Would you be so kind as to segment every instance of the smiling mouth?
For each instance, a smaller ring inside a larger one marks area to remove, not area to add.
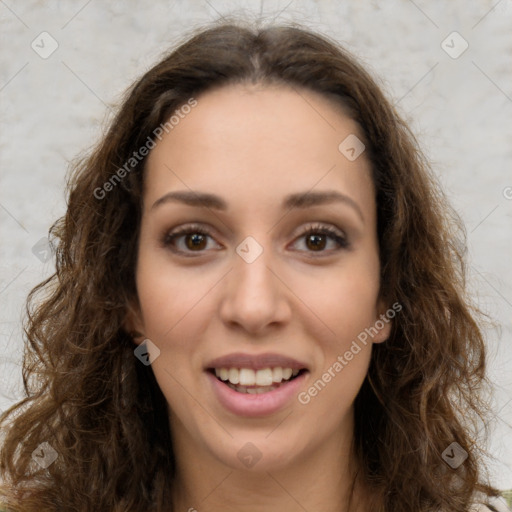
[[[209,368],[208,371],[214,375],[221,382],[239,393],[260,394],[273,391],[297,378],[307,371],[306,369],[295,369],[282,367],[264,368],[265,369],[255,370],[248,368]]]

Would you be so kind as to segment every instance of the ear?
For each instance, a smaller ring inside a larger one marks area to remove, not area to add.
[[[381,343],[385,341],[389,338],[391,332],[392,324],[392,318],[396,315],[396,310],[392,309],[380,299],[379,299],[377,307],[378,316],[376,317],[375,322],[373,327],[377,332],[372,338],[372,343]]]
[[[131,303],[127,307],[126,312],[125,319],[123,323],[123,328],[132,338],[135,344],[139,345],[146,339],[145,332],[144,324],[139,306]]]

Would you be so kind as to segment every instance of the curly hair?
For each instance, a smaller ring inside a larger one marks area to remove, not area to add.
[[[373,512],[468,511],[475,494],[500,495],[482,476],[484,452],[480,436],[490,410],[484,392],[488,386],[481,314],[471,302],[466,288],[465,233],[461,220],[448,203],[413,134],[369,72],[337,42],[295,24],[257,28],[225,20],[197,30],[141,77],[127,92],[111,126],[91,152],[74,162],[67,185],[67,212],[50,227],[50,237],[55,248],[56,272],[28,294],[24,331],[26,344],[23,363],[23,383],[26,397],[2,414],[1,495],[13,511],[165,511],[169,505],[175,468],[166,402],[150,368],[137,363],[132,336],[123,327],[130,302],[137,301],[135,274],[145,162],[142,158],[114,184],[113,176],[173,113],[191,98],[227,84],[279,84],[316,91],[338,103],[361,128],[376,190],[377,226],[381,267],[381,296],[386,302],[398,301],[403,308],[394,320],[389,340],[373,347],[369,371],[354,404],[355,423],[354,438],[359,474],[371,491]],[[455,471],[442,460],[442,452],[455,441],[469,454],[464,463]],[[58,455],[54,463],[42,470],[30,456],[46,440]]]

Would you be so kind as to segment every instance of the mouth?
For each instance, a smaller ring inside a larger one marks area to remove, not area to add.
[[[238,393],[249,394],[261,394],[271,392],[300,377],[309,370],[305,368],[295,368],[276,366],[256,370],[251,368],[221,367],[207,369],[208,372],[215,376],[216,379]]]
[[[285,355],[276,353],[249,354],[240,352],[225,355],[209,361],[204,367],[213,395],[218,403],[226,410],[238,416],[247,417],[262,417],[274,414],[293,404],[294,399],[305,385],[310,371],[306,363]]]

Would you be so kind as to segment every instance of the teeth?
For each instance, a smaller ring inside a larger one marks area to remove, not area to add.
[[[281,367],[277,367],[272,370],[273,379],[274,380],[272,381],[277,383],[282,381],[283,375],[283,370]]]
[[[234,385],[229,382],[228,381],[228,386],[233,389],[241,393],[254,394],[259,394],[268,392],[273,390],[277,388],[274,386],[257,387],[251,388],[246,387],[242,386],[238,386]]]
[[[244,368],[239,370],[239,381],[240,385],[245,386],[251,386],[255,384],[256,382],[256,375],[254,370]],[[238,370],[234,368],[230,370],[234,370],[236,372],[238,372]]]
[[[215,375],[223,381],[227,381],[233,385],[246,386],[258,386],[258,388],[253,388],[248,392],[253,393],[258,389],[263,389],[270,386],[271,387],[273,383],[278,384],[283,381],[287,381],[293,376],[297,376],[300,370],[296,369],[278,367],[268,368],[255,371],[256,370],[245,368],[215,368]]]
[[[260,370],[259,369],[256,373],[256,384],[259,386],[268,386],[272,385],[273,381],[273,373],[272,369],[268,368]]]
[[[239,372],[236,368],[233,368],[229,369],[229,381],[233,384],[239,384],[240,381]]]

